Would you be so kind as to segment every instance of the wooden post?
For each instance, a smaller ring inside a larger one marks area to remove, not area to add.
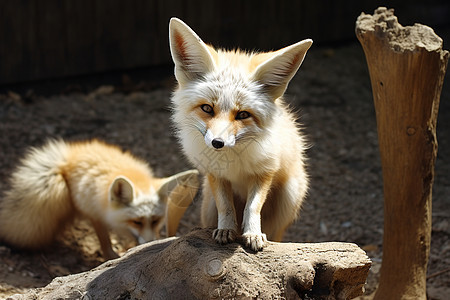
[[[434,175],[434,167],[437,151],[436,126],[440,95],[449,55],[448,51],[442,50],[442,39],[436,35],[432,29],[420,24],[404,27],[399,24],[393,10],[381,7],[376,10],[373,16],[362,13],[358,18],[356,24],[356,34],[364,50],[370,75],[376,114],[379,144],[383,174],[384,196],[384,222],[383,255],[379,286],[374,299],[426,299],[426,274],[431,238],[431,221],[432,187]]]

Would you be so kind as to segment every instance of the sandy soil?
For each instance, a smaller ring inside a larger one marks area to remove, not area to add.
[[[373,263],[367,286],[367,294],[372,293],[376,287],[382,253],[383,217],[383,198],[381,168],[378,151],[376,125],[369,78],[363,53],[358,43],[336,48],[313,48],[289,88],[287,100],[299,112],[300,120],[312,146],[308,152],[311,187],[299,221],[289,228],[285,236],[285,241],[305,242],[338,241],[354,242],[366,250]],[[169,96],[174,83],[168,68],[156,79],[141,80],[135,73],[124,74],[121,80],[110,80],[106,77],[90,82],[72,83],[44,83],[40,86],[22,86],[0,92],[0,190],[6,190],[9,174],[27,147],[41,145],[48,137],[60,137],[70,140],[81,140],[95,137],[120,146],[149,161],[157,176],[165,176],[191,167],[180,154],[180,149],[170,127]],[[96,236],[87,222],[79,221],[71,227],[48,249],[38,252],[19,251],[0,244],[0,298],[35,287],[46,286],[54,277],[85,271],[102,263]],[[450,87],[447,81],[442,95],[438,125],[439,150],[433,195],[433,225],[428,284],[429,299],[446,299],[450,292]],[[199,201],[195,200],[180,224],[179,234],[183,234],[199,224]],[[117,251],[123,252],[131,243],[116,236],[114,240]],[[41,92],[43,85],[49,89]]]

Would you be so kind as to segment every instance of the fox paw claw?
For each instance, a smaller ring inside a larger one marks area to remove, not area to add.
[[[221,244],[226,244],[234,242],[236,239],[237,235],[236,231],[235,231],[231,229],[215,229],[213,232],[213,237],[216,241],[217,242]]]
[[[262,250],[265,245],[267,241],[267,239],[266,234],[260,233],[262,234],[243,234],[242,236],[245,246],[256,252]]]

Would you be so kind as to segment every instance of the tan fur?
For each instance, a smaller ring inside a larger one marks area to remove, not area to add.
[[[245,245],[256,251],[261,250],[267,238],[280,242],[286,228],[297,218],[308,186],[308,179],[305,169],[305,142],[293,115],[283,102],[282,97],[290,81],[300,66],[313,41],[305,40],[277,51],[265,53],[250,53],[239,50],[217,50],[207,45],[181,20],[173,18],[170,23],[169,36],[172,56],[175,63],[175,75],[179,84],[172,98],[174,113],[173,117],[184,153],[197,168],[206,175],[203,191],[201,218],[204,226],[217,226],[213,236],[219,243],[233,242],[240,233]],[[241,112],[247,117],[241,118]]]
[[[127,229],[141,240],[150,240],[158,237],[166,213],[165,209],[171,190],[159,193],[160,190],[176,178],[156,179],[147,163],[116,147],[96,140],[84,142],[67,143],[60,140],[47,142],[43,147],[31,149],[13,173],[10,182],[10,188],[0,200],[0,240],[19,248],[37,249],[49,245],[60,232],[77,216],[88,218],[92,223],[99,239],[105,258],[117,257],[111,246],[108,231],[112,229],[122,230]],[[190,180],[191,185],[185,191],[196,191],[195,180]],[[181,176],[180,183],[185,183]],[[171,188],[177,185],[176,181]]]

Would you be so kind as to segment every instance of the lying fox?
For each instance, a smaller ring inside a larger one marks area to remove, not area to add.
[[[313,40],[307,39],[277,51],[265,53],[247,53],[239,50],[227,51],[208,46],[182,20],[171,18],[169,28],[170,51],[175,64],[175,76],[179,85],[172,95],[173,119],[181,145],[186,156],[205,176],[201,217],[204,226],[217,226],[212,237],[221,244],[234,242],[240,233],[245,245],[255,251],[261,250],[268,239],[280,242],[286,229],[297,217],[308,186],[308,179],[305,169],[305,142],[293,115],[282,99],[288,84],[299,68]]]
[[[107,259],[119,257],[112,249],[108,229],[129,230],[140,243],[159,238],[162,227],[165,223],[168,236],[175,235],[179,222],[187,207],[193,199],[199,186],[198,171],[194,170],[183,172],[167,178],[155,178],[147,163],[116,147],[97,140],[67,143],[61,140],[50,140],[42,148],[31,148],[11,177],[10,188],[0,200],[0,240],[18,248],[36,249],[50,244],[58,233],[77,215],[84,216],[91,221],[98,237],[103,255]]]

